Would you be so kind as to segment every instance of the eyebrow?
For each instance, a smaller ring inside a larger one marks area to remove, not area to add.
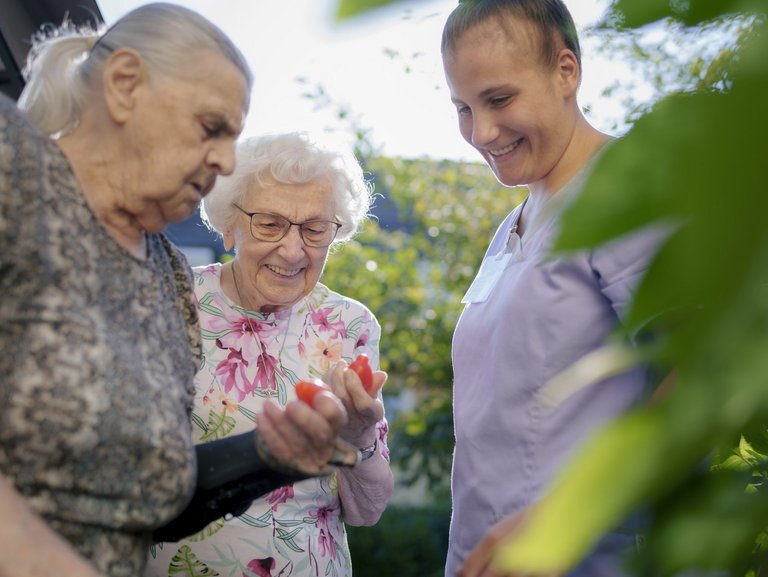
[[[221,124],[223,129],[229,134],[236,137],[240,135],[244,129],[244,122],[241,122],[236,125],[230,121],[225,117],[221,117]]]
[[[201,114],[201,118],[205,119],[209,122],[215,123],[217,129],[229,135],[237,137],[241,134],[244,128],[244,120],[236,124],[229,119],[225,113],[217,112],[209,112]]]
[[[479,95],[480,98],[487,98],[492,94],[501,91],[512,91],[514,90],[507,85],[494,85],[480,92]]]
[[[481,91],[477,96],[480,100],[488,98],[491,95],[499,91],[515,92],[517,90],[505,84],[500,84],[491,86]],[[451,100],[454,104],[465,104],[464,100],[457,99],[452,97]]]

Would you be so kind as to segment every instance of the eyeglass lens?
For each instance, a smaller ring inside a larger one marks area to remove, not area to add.
[[[254,213],[251,217],[251,231],[254,237],[262,241],[275,242],[281,240],[288,232],[292,225],[299,226],[300,233],[305,244],[309,246],[320,247],[328,246],[335,238],[339,225],[333,221],[318,220],[308,221],[301,223],[292,223],[287,219],[281,216],[264,213]]]

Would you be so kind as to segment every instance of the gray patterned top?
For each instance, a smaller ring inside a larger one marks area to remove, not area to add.
[[[149,530],[175,517],[191,495],[196,475],[189,417],[194,396],[193,378],[200,361],[199,325],[191,285],[191,272],[182,254],[162,235],[149,235],[147,261],[136,260],[112,239],[90,210],[65,156],[53,141],[35,129],[7,98],[0,97],[0,362],[0,474],[9,478],[45,520],[109,577],[137,576],[141,572],[149,543]]]

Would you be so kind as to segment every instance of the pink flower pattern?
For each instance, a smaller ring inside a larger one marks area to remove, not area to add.
[[[331,321],[330,316],[336,311],[331,307],[316,309],[310,304],[310,315],[312,323],[315,324],[320,332],[331,332],[330,338],[335,339],[342,338],[346,338],[346,327],[343,320]]]
[[[274,391],[277,389],[276,374],[280,371],[278,359],[268,354],[264,353],[257,358],[257,371],[256,378],[254,382],[255,388]]]
[[[216,294],[212,300],[212,304],[221,310],[222,317],[212,317],[207,328],[214,333],[226,333],[217,339],[217,344],[223,349],[231,349],[240,351],[245,358],[253,358],[261,352],[262,348],[261,344],[253,333],[252,325],[257,326],[249,321],[248,317],[232,308],[225,302],[220,294]]]
[[[230,393],[234,389],[237,396],[238,402],[242,402],[245,397],[254,390],[254,383],[249,381],[246,375],[245,370],[249,364],[239,351],[233,349],[229,349],[229,355],[216,366],[215,373],[224,388],[224,393]]]
[[[329,520],[338,507],[325,506],[327,507],[321,507],[312,513],[312,517],[316,518],[315,525],[319,530],[317,542],[319,553],[321,557],[329,557],[336,559],[336,546]]]
[[[294,497],[294,490],[293,485],[287,485],[270,492],[265,498],[270,504],[273,511],[277,511],[279,505],[285,503],[290,499]]]
[[[217,367],[217,374],[233,373],[224,385],[227,392],[233,388],[237,389],[239,402],[256,390],[277,391],[276,375],[284,376],[277,358],[267,353],[266,342],[282,336],[278,320],[286,315],[275,314],[275,322],[267,322],[251,317],[227,304],[220,294],[215,294],[211,300],[212,304],[220,308],[222,316],[213,318],[207,326],[212,333],[222,334],[216,341],[217,347],[231,351],[228,358]],[[255,359],[256,375],[250,380],[245,370],[249,365],[246,359]],[[236,362],[241,363],[236,369],[230,365]]]
[[[268,557],[263,559],[253,559],[248,563],[247,568],[251,573],[256,575],[259,577],[272,577],[272,570],[275,569],[276,563],[275,559],[271,557]],[[253,576],[243,573],[243,577],[251,577]]]

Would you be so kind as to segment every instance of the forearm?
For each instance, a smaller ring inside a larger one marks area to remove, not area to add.
[[[352,526],[370,526],[377,523],[385,509],[391,497],[394,486],[394,480],[389,461],[385,456],[385,444],[380,440],[376,451],[372,457],[361,462],[356,467],[340,469],[338,474],[339,486],[339,491],[345,522]]]
[[[24,499],[4,476],[0,475],[0,543],[0,577],[48,577],[53,573],[61,577],[104,577],[101,573],[75,550],[69,543],[49,527],[27,504]]]
[[[294,471],[282,470],[261,451],[257,449],[256,430],[196,446],[198,473],[195,494],[186,508],[173,520],[153,532],[153,540],[158,541],[177,541],[201,530],[210,523],[225,516],[242,514],[254,500],[275,489],[312,476]]]

